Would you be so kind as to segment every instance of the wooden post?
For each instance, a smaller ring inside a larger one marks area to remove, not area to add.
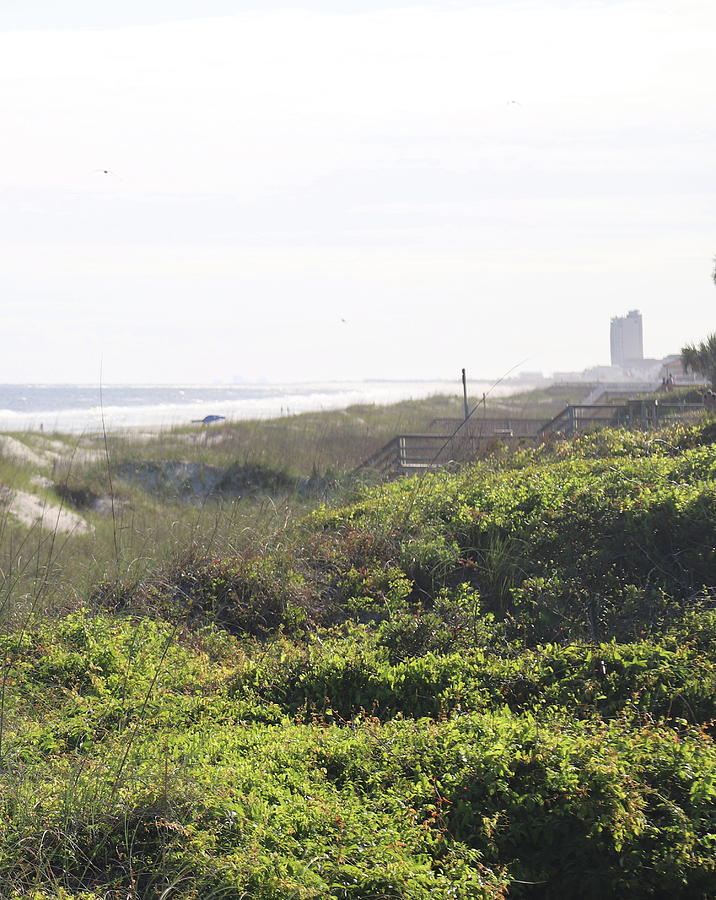
[[[466,376],[466,370],[464,367],[462,370],[463,398],[464,402],[464,420],[467,421],[469,417],[469,411],[467,395]]]

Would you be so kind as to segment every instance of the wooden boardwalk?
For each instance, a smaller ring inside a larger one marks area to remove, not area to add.
[[[442,467],[452,462],[462,463],[474,460],[492,444],[502,443],[513,446],[542,443],[548,440],[571,437],[577,434],[602,428],[624,426],[642,429],[660,426],[674,420],[695,419],[704,412],[703,404],[669,403],[658,399],[628,400],[626,404],[571,404],[551,419],[494,418],[478,415],[468,419],[436,419],[428,426],[431,430],[424,433],[409,433],[397,435],[363,462],[358,470],[373,470],[387,477]]]

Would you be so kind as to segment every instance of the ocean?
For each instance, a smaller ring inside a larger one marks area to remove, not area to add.
[[[358,403],[386,404],[405,399],[426,397],[437,393],[461,395],[462,385],[456,380],[423,382],[376,381],[301,384],[242,384],[217,386],[195,385],[103,385],[80,385],[34,384],[0,385],[0,431],[40,430],[77,433],[147,427],[170,427],[202,419],[208,415],[219,415],[231,420],[269,418],[309,411],[339,409]],[[471,396],[476,396],[491,389],[487,382],[470,383]],[[506,394],[518,388],[502,384],[494,393]]]

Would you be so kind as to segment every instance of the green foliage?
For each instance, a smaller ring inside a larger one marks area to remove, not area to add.
[[[248,643],[213,647],[224,663],[207,654],[208,635],[174,639],[171,629],[151,622],[74,616],[58,629],[49,625],[25,634],[14,672],[13,722],[3,746],[0,867],[6,896],[98,896],[150,898],[202,896],[405,898],[530,896],[528,883],[539,882],[543,897],[607,896],[706,898],[714,886],[716,751],[703,728],[656,718],[668,695],[704,680],[699,661],[673,639],[672,648],[648,646],[550,647],[515,655],[426,653],[413,659],[391,664],[383,641],[364,626],[330,632],[305,647],[283,637],[267,647]],[[90,681],[77,680],[72,655],[93,667]],[[273,720],[266,718],[268,693],[278,698]],[[300,718],[289,717],[301,694],[305,702]],[[700,694],[713,698],[713,680]]]
[[[716,388],[716,333],[712,333],[703,341],[696,345],[692,344],[684,346],[681,351],[682,363],[686,371],[691,370],[702,375],[709,380],[712,389]]]
[[[713,580],[716,528],[713,473],[716,467],[716,454],[708,427],[676,428],[657,437],[610,431],[578,440],[569,453],[564,449],[542,460],[537,453],[518,468],[475,465],[455,474],[431,474],[419,481],[400,481],[375,490],[343,510],[321,510],[312,516],[313,527],[340,534],[348,527],[390,535],[400,543],[393,558],[413,584],[413,595],[428,603],[441,588],[467,581],[480,591],[484,608],[513,623],[515,633],[529,641],[577,638],[636,637],[685,612],[697,592]]]
[[[321,508],[274,540],[256,540],[229,554],[192,549],[133,577],[123,572],[95,587],[90,608],[34,622],[29,616],[0,637],[0,880],[3,896],[44,900],[147,900],[212,898],[376,900],[382,898],[660,898],[703,900],[716,895],[716,602],[716,450],[712,423],[647,434],[607,430],[564,443],[355,492],[342,506]]]

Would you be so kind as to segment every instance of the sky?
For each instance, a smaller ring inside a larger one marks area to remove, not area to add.
[[[572,370],[609,362],[609,319],[635,308],[643,313],[645,354],[658,358],[715,330],[716,290],[710,276],[716,251],[716,5],[710,0],[512,0],[434,3],[295,0],[128,0],[109,9],[93,0],[2,0],[0,7],[0,336],[0,382],[194,382],[453,378],[463,366],[476,378],[529,370]]]

